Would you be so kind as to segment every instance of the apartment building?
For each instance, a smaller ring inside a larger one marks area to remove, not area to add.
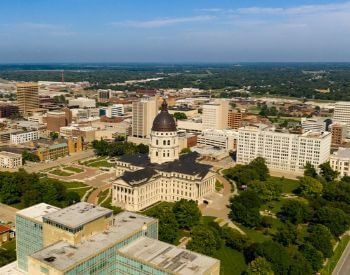
[[[292,134],[286,131],[284,132],[278,131],[274,128],[261,124],[257,125],[243,127],[238,129],[237,158],[237,162],[245,165],[257,157],[263,157],[266,161],[267,166],[271,169],[285,171],[292,171],[298,173],[302,173],[307,162],[317,167],[321,164],[328,161],[330,156],[331,137],[331,133],[327,132],[314,132],[310,131],[302,134]]]
[[[347,137],[350,137],[350,102],[342,102],[340,101],[335,103],[335,107],[333,117],[333,122],[338,123],[345,123],[347,126]]]
[[[11,153],[12,152],[1,151],[0,154],[0,166],[1,168],[5,168],[14,169],[22,166],[22,156],[21,154]]]
[[[225,100],[215,100],[215,101],[203,105],[202,118],[203,125],[203,129],[215,129],[220,130],[229,128],[228,127],[228,118],[229,102]]]
[[[157,101],[155,97],[153,98],[143,98],[139,101],[133,102],[132,107],[132,136],[140,138],[148,138],[150,135],[153,121],[156,116],[158,112],[157,105]]]
[[[10,263],[6,272],[3,267],[1,271],[11,275],[26,274],[30,275],[45,274],[66,275],[81,274],[123,274],[127,275],[140,274],[167,274],[190,275],[219,275],[220,269],[220,261],[213,258],[167,244],[158,240],[158,220],[138,214],[126,211],[114,216],[112,210],[84,202],[81,202],[62,209],[43,203],[16,212],[17,250],[17,267]]]
[[[39,93],[39,88],[37,83],[32,83],[29,82],[25,83],[16,83],[17,92],[16,94],[18,107],[21,114],[26,116],[29,112],[35,109],[39,108],[39,98],[38,91]]]
[[[200,145],[206,145],[223,149],[229,151],[231,151],[235,149],[236,142],[238,137],[238,132],[234,130],[225,130],[205,129],[201,134],[197,136],[197,143]]]
[[[31,131],[27,132],[23,131],[24,132],[19,132],[12,134],[11,133],[10,139],[12,144],[20,144],[36,140],[40,139],[39,138],[39,131]]]
[[[347,124],[345,123],[334,123],[330,125],[330,129],[332,134],[332,146],[340,146],[344,143],[347,133]]]

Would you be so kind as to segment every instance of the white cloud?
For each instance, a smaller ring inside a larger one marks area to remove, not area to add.
[[[216,17],[208,15],[202,15],[200,16],[185,17],[169,18],[156,19],[145,21],[133,21],[131,20],[119,22],[115,22],[111,23],[111,25],[116,26],[121,26],[139,28],[156,28],[173,25],[185,23],[196,22],[207,21],[212,19]]]

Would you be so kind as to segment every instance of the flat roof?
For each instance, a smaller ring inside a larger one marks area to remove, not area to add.
[[[80,202],[75,204],[44,216],[44,220],[49,220],[62,225],[66,226],[70,228],[76,228],[97,219],[102,217],[108,214],[112,214],[113,212],[112,210],[85,202]]]
[[[77,262],[83,261],[98,254],[102,251],[124,240],[136,232],[141,230],[144,226],[157,221],[153,218],[126,211],[116,215],[113,219],[113,224],[107,231],[97,234],[75,246],[73,246],[66,242],[61,241],[42,249],[30,256],[58,270],[67,270],[74,267]]]
[[[19,158],[17,157],[22,157],[22,155],[20,154],[10,152],[4,151],[0,151],[0,155],[2,156],[13,157]]]
[[[219,262],[219,260],[187,250],[175,246],[170,244],[146,237],[141,237],[128,245],[118,250],[121,254],[142,262],[150,263],[157,267],[172,273],[184,275],[204,274],[212,267]]]
[[[43,221],[42,217],[45,215],[56,212],[61,209],[60,208],[44,203],[40,203],[35,205],[19,211],[15,214],[18,214],[24,217],[28,218],[33,219],[41,223],[43,222]]]
[[[334,152],[333,156],[341,158],[350,158],[350,148],[344,148],[342,147],[337,150],[339,151]]]
[[[25,273],[18,269],[17,265],[17,261],[14,261],[4,266],[0,267],[0,274],[3,275],[24,275]]]

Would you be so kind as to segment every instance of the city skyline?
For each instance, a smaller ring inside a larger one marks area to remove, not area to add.
[[[138,1],[126,2],[106,0],[102,2],[93,0],[83,1],[64,1],[54,2],[42,1],[28,2],[19,0],[1,5],[4,12],[0,22],[0,32],[3,38],[0,48],[0,63],[35,62],[253,62],[350,61],[350,38],[345,34],[350,26],[350,1],[300,0],[289,3],[271,0],[262,2],[258,1],[221,1],[217,4],[210,1],[179,1],[172,3]]]

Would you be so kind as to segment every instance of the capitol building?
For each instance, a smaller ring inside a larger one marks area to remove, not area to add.
[[[123,208],[130,211],[138,211],[148,207],[160,201],[164,201],[173,202],[182,199],[193,200],[199,203],[203,202],[206,196],[215,191],[215,183],[216,179],[215,175],[211,170],[211,166],[199,163],[196,161],[200,154],[194,152],[185,154],[179,156],[179,150],[178,137],[175,120],[168,112],[166,100],[163,100],[161,111],[154,119],[150,137],[151,137],[149,155],[139,154],[122,156],[116,163],[116,171],[117,179],[113,182],[112,197],[112,204]]]

